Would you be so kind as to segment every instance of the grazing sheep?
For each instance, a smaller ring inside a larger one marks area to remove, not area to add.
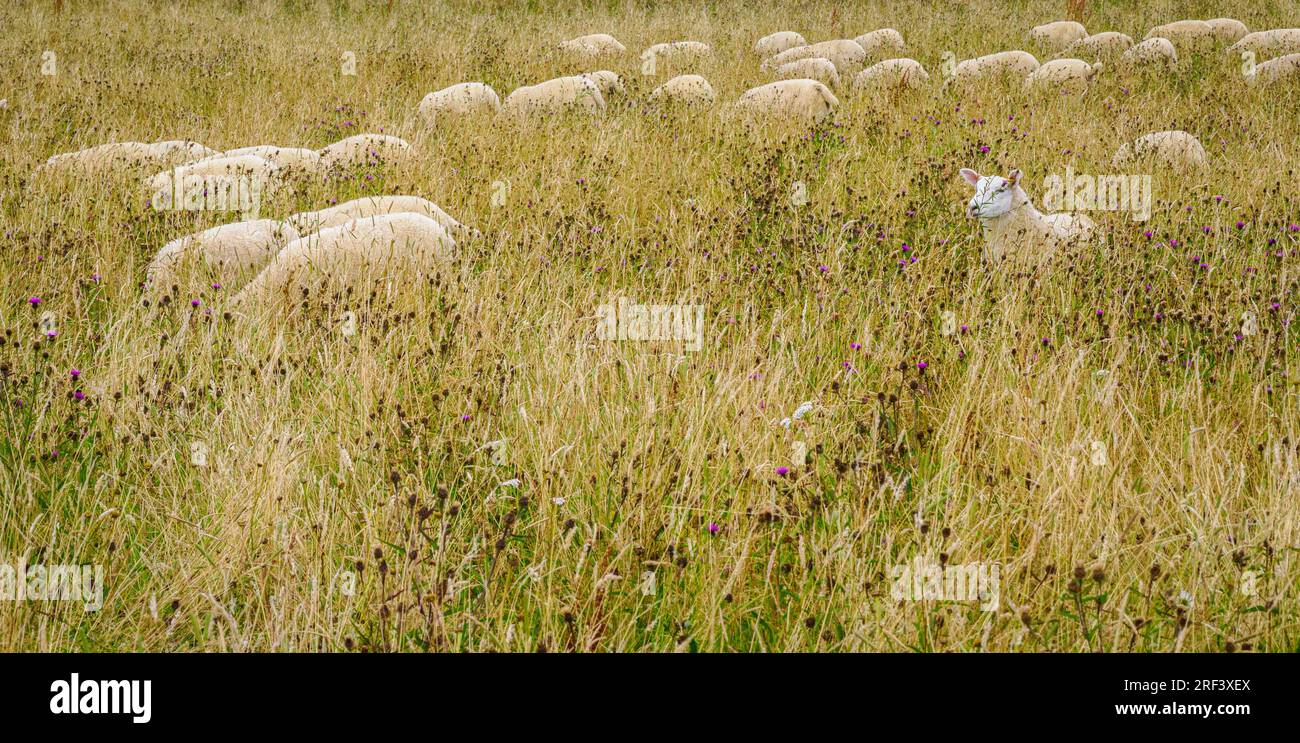
[[[615,55],[625,53],[627,48],[611,35],[603,33],[596,33],[578,37],[561,43],[560,48],[567,52],[588,56]]]
[[[191,161],[214,155],[216,151],[195,142],[183,140],[169,140],[154,143],[132,142],[121,142],[104,144],[73,152],[58,154],[49,158],[36,172],[44,172],[72,170],[90,173],[106,171],[112,169],[156,169]]]
[[[384,279],[397,283],[434,270],[448,263],[454,255],[455,242],[438,222],[421,214],[397,213],[359,219],[294,240],[276,254],[271,262],[233,298],[232,305],[237,311],[253,313],[284,302],[296,306],[315,291],[331,285],[340,289],[365,286],[369,280]]]
[[[1185,53],[1203,50],[1213,46],[1217,37],[1214,29],[1208,22],[1197,20],[1182,20],[1157,26],[1148,31],[1143,39],[1162,38],[1169,40],[1176,48]]]
[[[967,207],[966,214],[981,221],[988,255],[995,260],[1006,258],[1032,263],[1047,261],[1058,248],[1085,243],[1091,239],[1095,226],[1092,220],[1081,214],[1058,213],[1044,214],[1037,209],[1021,186],[1022,172],[1014,169],[1008,178],[981,175],[971,169],[962,168],[959,175],[976,190]]]
[[[1249,33],[1248,27],[1240,21],[1229,18],[1217,18],[1206,21],[1210,26],[1219,42],[1231,44],[1238,41]]]
[[[864,92],[903,88],[909,89],[918,88],[928,82],[928,74],[920,63],[910,58],[898,58],[881,61],[865,69],[854,78],[852,87],[854,91]]]
[[[691,106],[712,105],[716,99],[715,91],[707,80],[702,76],[691,74],[674,77],[653,90],[647,99],[653,103],[670,103]]]
[[[1028,52],[1016,50],[991,54],[963,61],[956,65],[953,80],[958,83],[964,83],[1007,76],[1013,76],[1023,79],[1040,67],[1038,60]]]
[[[805,38],[797,32],[781,31],[770,34],[759,39],[755,44],[753,48],[754,53],[763,59],[770,57],[795,47],[808,45]]]
[[[1066,48],[1071,44],[1088,36],[1086,29],[1082,24],[1074,21],[1057,21],[1033,27],[1027,35],[1030,42],[1044,49],[1054,52],[1058,52]]]
[[[222,225],[171,241],[158,252],[147,268],[147,285],[156,291],[167,292],[181,279],[183,267],[191,261],[201,261],[208,270],[219,273],[218,277],[227,284],[237,284],[267,263],[286,244],[299,238],[299,231],[289,223],[271,219],[260,219]]]
[[[1133,39],[1129,36],[1119,32],[1109,31],[1092,35],[1074,42],[1064,50],[1063,54],[1068,57],[1098,60],[1105,62],[1109,62],[1120,56],[1134,45]]]
[[[826,41],[790,49],[768,58],[761,65],[764,70],[771,71],[791,62],[806,58],[817,57],[825,58],[832,62],[841,74],[855,74],[863,68],[867,54],[857,42],[850,39]]]
[[[598,85],[590,79],[580,76],[569,76],[549,80],[535,85],[520,87],[509,94],[503,103],[503,111],[512,115],[524,117],[540,114],[554,114],[569,110],[575,110],[585,114],[598,115],[605,111],[606,104]]]
[[[245,154],[230,156],[217,156],[183,164],[155,174],[146,180],[151,202],[155,208],[183,208],[183,204],[193,199],[206,202],[206,196],[218,201],[216,206],[222,209],[233,209],[237,206],[230,198],[248,197],[255,201],[248,206],[256,208],[261,194],[270,193],[278,189],[282,183],[283,174],[276,164],[260,156]]]
[[[1026,90],[1047,91],[1063,91],[1074,94],[1080,94],[1086,91],[1088,84],[1102,69],[1104,63],[1098,62],[1091,65],[1081,59],[1059,59],[1045,63],[1027,77],[1024,86]]]
[[[403,213],[413,213],[422,214],[435,220],[457,240],[477,239],[482,236],[477,229],[460,223],[431,201],[418,196],[406,195],[390,195],[386,196],[364,197],[318,211],[298,213],[289,217],[284,221],[303,235],[344,224],[350,221],[384,214]]]
[[[1253,32],[1244,36],[1229,48],[1229,52],[1238,56],[1245,51],[1254,52],[1260,60],[1296,53],[1300,53],[1300,28],[1287,28]]]
[[[827,117],[839,103],[831,91],[822,83],[807,79],[778,81],[750,89],[741,95],[735,105],[740,112],[754,116],[763,116],[781,120],[790,120],[802,123],[815,123]]]
[[[1275,58],[1254,66],[1250,73],[1245,76],[1246,82],[1252,86],[1268,86],[1280,82],[1298,77],[1300,72],[1300,52]]]
[[[423,98],[418,108],[419,115],[427,124],[432,125],[442,118],[447,117],[457,118],[485,114],[496,114],[501,108],[499,96],[489,85],[481,82],[466,82],[450,86],[441,90],[429,93]]]
[[[897,58],[907,50],[902,34],[894,28],[883,28],[857,36],[853,41],[862,47],[867,56],[872,59]]]
[[[813,57],[794,61],[780,66],[776,71],[776,76],[780,79],[814,79],[834,89],[839,87],[840,81],[837,71],[833,63],[824,58]]]
[[[249,155],[260,157],[276,165],[284,177],[297,176],[311,176],[321,173],[321,156],[318,151],[304,148],[293,148],[268,145],[242,147],[225,151],[195,162],[202,162],[219,158],[235,157]]]
[[[1131,67],[1158,64],[1169,66],[1176,64],[1178,60],[1177,52],[1173,44],[1168,39],[1156,37],[1147,39],[1138,43],[1121,55],[1122,62],[1127,66]]]
[[[624,92],[624,86],[622,80],[618,74],[612,71],[603,70],[580,75],[594,83],[595,83],[607,104],[615,96],[621,96]]]
[[[678,41],[654,44],[643,51],[640,58],[644,64],[656,65],[660,62],[671,65],[679,65],[696,63],[712,55],[712,50],[710,46],[704,43],[696,41]]]
[[[331,171],[361,167],[400,160],[411,152],[411,144],[397,137],[372,133],[364,133],[345,138],[320,150],[322,168]]]
[[[1193,167],[1199,168],[1207,165],[1208,159],[1204,148],[1196,137],[1186,131],[1175,130],[1151,133],[1138,138],[1132,142],[1121,145],[1112,158],[1112,167],[1120,167],[1135,161],[1154,161],[1174,168]]]

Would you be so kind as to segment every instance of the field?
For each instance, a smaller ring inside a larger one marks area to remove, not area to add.
[[[1015,83],[944,89],[941,61],[1024,47],[1030,27],[1066,17],[1066,2],[422,2],[418,1],[6,3],[0,24],[0,564],[102,566],[102,607],[79,601],[0,601],[0,651],[1065,651],[1294,651],[1300,648],[1300,364],[1296,323],[1300,266],[1300,100],[1295,83],[1268,91],[1244,86],[1240,60],[1219,50],[1181,57],[1173,69],[1103,70],[1083,96],[1032,96]],[[318,149],[350,134],[381,131],[410,141],[412,157],[271,196],[260,212],[276,218],[369,194],[421,194],[484,234],[460,242],[448,270],[423,282],[386,282],[268,321],[248,322],[226,306],[244,277],[204,276],[160,306],[141,289],[149,260],[169,240],[239,218],[230,212],[153,210],[136,172],[42,183],[32,172],[51,155],[118,140],[192,139],[219,150],[266,143]],[[1091,211],[1099,239],[1031,271],[990,260],[959,168],[1004,175],[1018,167],[1036,200],[1048,174],[1110,174],[1116,148],[1150,131],[1192,131],[1210,156],[1205,170],[1138,165],[1123,174],[1150,175],[1154,200],[1146,222],[1125,211]],[[932,77],[923,90],[874,98],[843,90],[829,120],[806,129],[747,128],[724,105],[770,78],[750,49],[760,36],[788,28],[819,42],[885,27],[897,28]],[[570,115],[523,126],[503,119],[426,126],[415,112],[425,93],[474,79],[499,91],[592,69],[616,70],[627,86],[599,119]],[[1297,26],[1297,2],[1088,2],[1084,25],[1141,37],[1160,22],[1233,16],[1253,30]],[[679,38],[709,42],[714,56],[693,67],[717,89],[718,104],[689,114],[651,109],[643,99],[673,71],[642,74],[639,50]],[[702,308],[698,351],[679,340],[608,340],[600,329],[603,306],[622,302]],[[903,595],[916,565],[983,574],[980,595]],[[592,68],[556,51],[558,42],[593,31],[614,34],[629,51]]]

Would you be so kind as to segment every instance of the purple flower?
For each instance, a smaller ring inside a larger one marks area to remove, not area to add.
[[[784,466],[776,467],[776,473],[780,476],[786,476],[789,472],[789,468]]]
[[[200,305],[200,300],[198,299],[193,299],[191,302],[191,306],[195,308],[199,307]]]
[[[916,365],[918,369],[922,372],[928,368],[928,363],[924,361],[919,361]]]
[[[71,378],[75,379],[79,377],[81,373],[80,369],[75,368],[71,368],[69,373],[70,373]]]
[[[852,342],[850,345],[853,350],[859,350],[863,347],[860,343],[856,342]]]
[[[81,390],[77,390],[74,394],[76,400],[80,401],[85,399],[85,395]]]
[[[41,298],[37,296],[33,296],[28,299],[28,303],[34,308],[38,306],[42,302]]]
[[[719,525],[715,522],[711,522],[708,527],[710,534],[716,534],[719,530]]]
[[[470,414],[466,413],[467,414],[462,414],[461,419],[464,422],[469,421],[471,418]]]

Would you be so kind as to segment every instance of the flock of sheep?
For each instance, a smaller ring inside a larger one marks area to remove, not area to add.
[[[234,300],[234,307],[250,309],[278,297],[297,298],[311,281],[357,278],[368,270],[385,276],[402,266],[425,273],[451,259],[457,242],[479,234],[425,199],[412,196],[382,196],[356,200],[320,211],[294,215],[284,220],[256,219],[223,225],[170,242],[160,250],[148,269],[148,285],[164,292],[176,291],[180,269],[193,259],[212,268],[254,275]],[[1242,67],[1247,84],[1266,85],[1300,78],[1300,28],[1251,32],[1236,19],[1182,20],[1153,28],[1140,43],[1117,31],[1090,35],[1078,22],[1060,21],[1032,28],[1027,38],[1034,46],[1060,57],[1042,64],[1028,51],[1007,51],[962,61],[946,57],[945,86],[985,79],[1020,79],[1027,88],[1081,93],[1107,63],[1130,67],[1173,63],[1180,54],[1200,54],[1219,47],[1250,62]],[[761,37],[752,50],[776,81],[745,91],[730,107],[739,115],[812,123],[825,118],[840,104],[834,92],[848,76],[854,93],[922,87],[931,79],[922,64],[903,55],[907,46],[900,32],[886,27],[854,38],[809,43],[797,32],[783,31]],[[319,150],[258,145],[220,152],[189,141],[118,142],[49,158],[40,173],[101,171],[119,168],[157,169],[145,183],[155,198],[179,180],[236,177],[254,180],[269,191],[294,178],[314,178],[404,157],[412,147],[400,138],[373,133],[353,136]],[[528,118],[574,112],[599,115],[610,97],[625,93],[618,74],[605,70],[558,78],[516,89],[503,99],[485,82],[466,82],[428,94],[419,105],[419,115],[428,123],[479,115]],[[1038,213],[1020,187],[1018,172],[1006,179],[963,170],[962,176],[977,190],[971,213],[982,220],[992,248],[1005,253],[1012,235],[1057,242],[1087,238],[1093,227],[1088,219]],[[1136,156],[1182,166],[1205,165],[1205,148],[1187,131],[1153,132],[1119,148],[1114,158],[1117,166]],[[705,106],[717,101],[713,86],[699,74],[680,74],[652,90],[646,101],[652,105]],[[688,67],[714,54],[709,45],[693,40],[652,45],[641,54],[642,71]],[[626,47],[609,34],[590,34],[561,43],[560,50],[590,63],[626,54]]]

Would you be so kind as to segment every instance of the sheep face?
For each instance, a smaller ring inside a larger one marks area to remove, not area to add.
[[[998,176],[982,176],[969,168],[963,168],[960,172],[963,179],[976,190],[967,207],[967,216],[983,220],[995,218],[1010,212],[1028,201],[1028,197],[1020,187],[1021,171],[1013,170],[1008,179]]]

